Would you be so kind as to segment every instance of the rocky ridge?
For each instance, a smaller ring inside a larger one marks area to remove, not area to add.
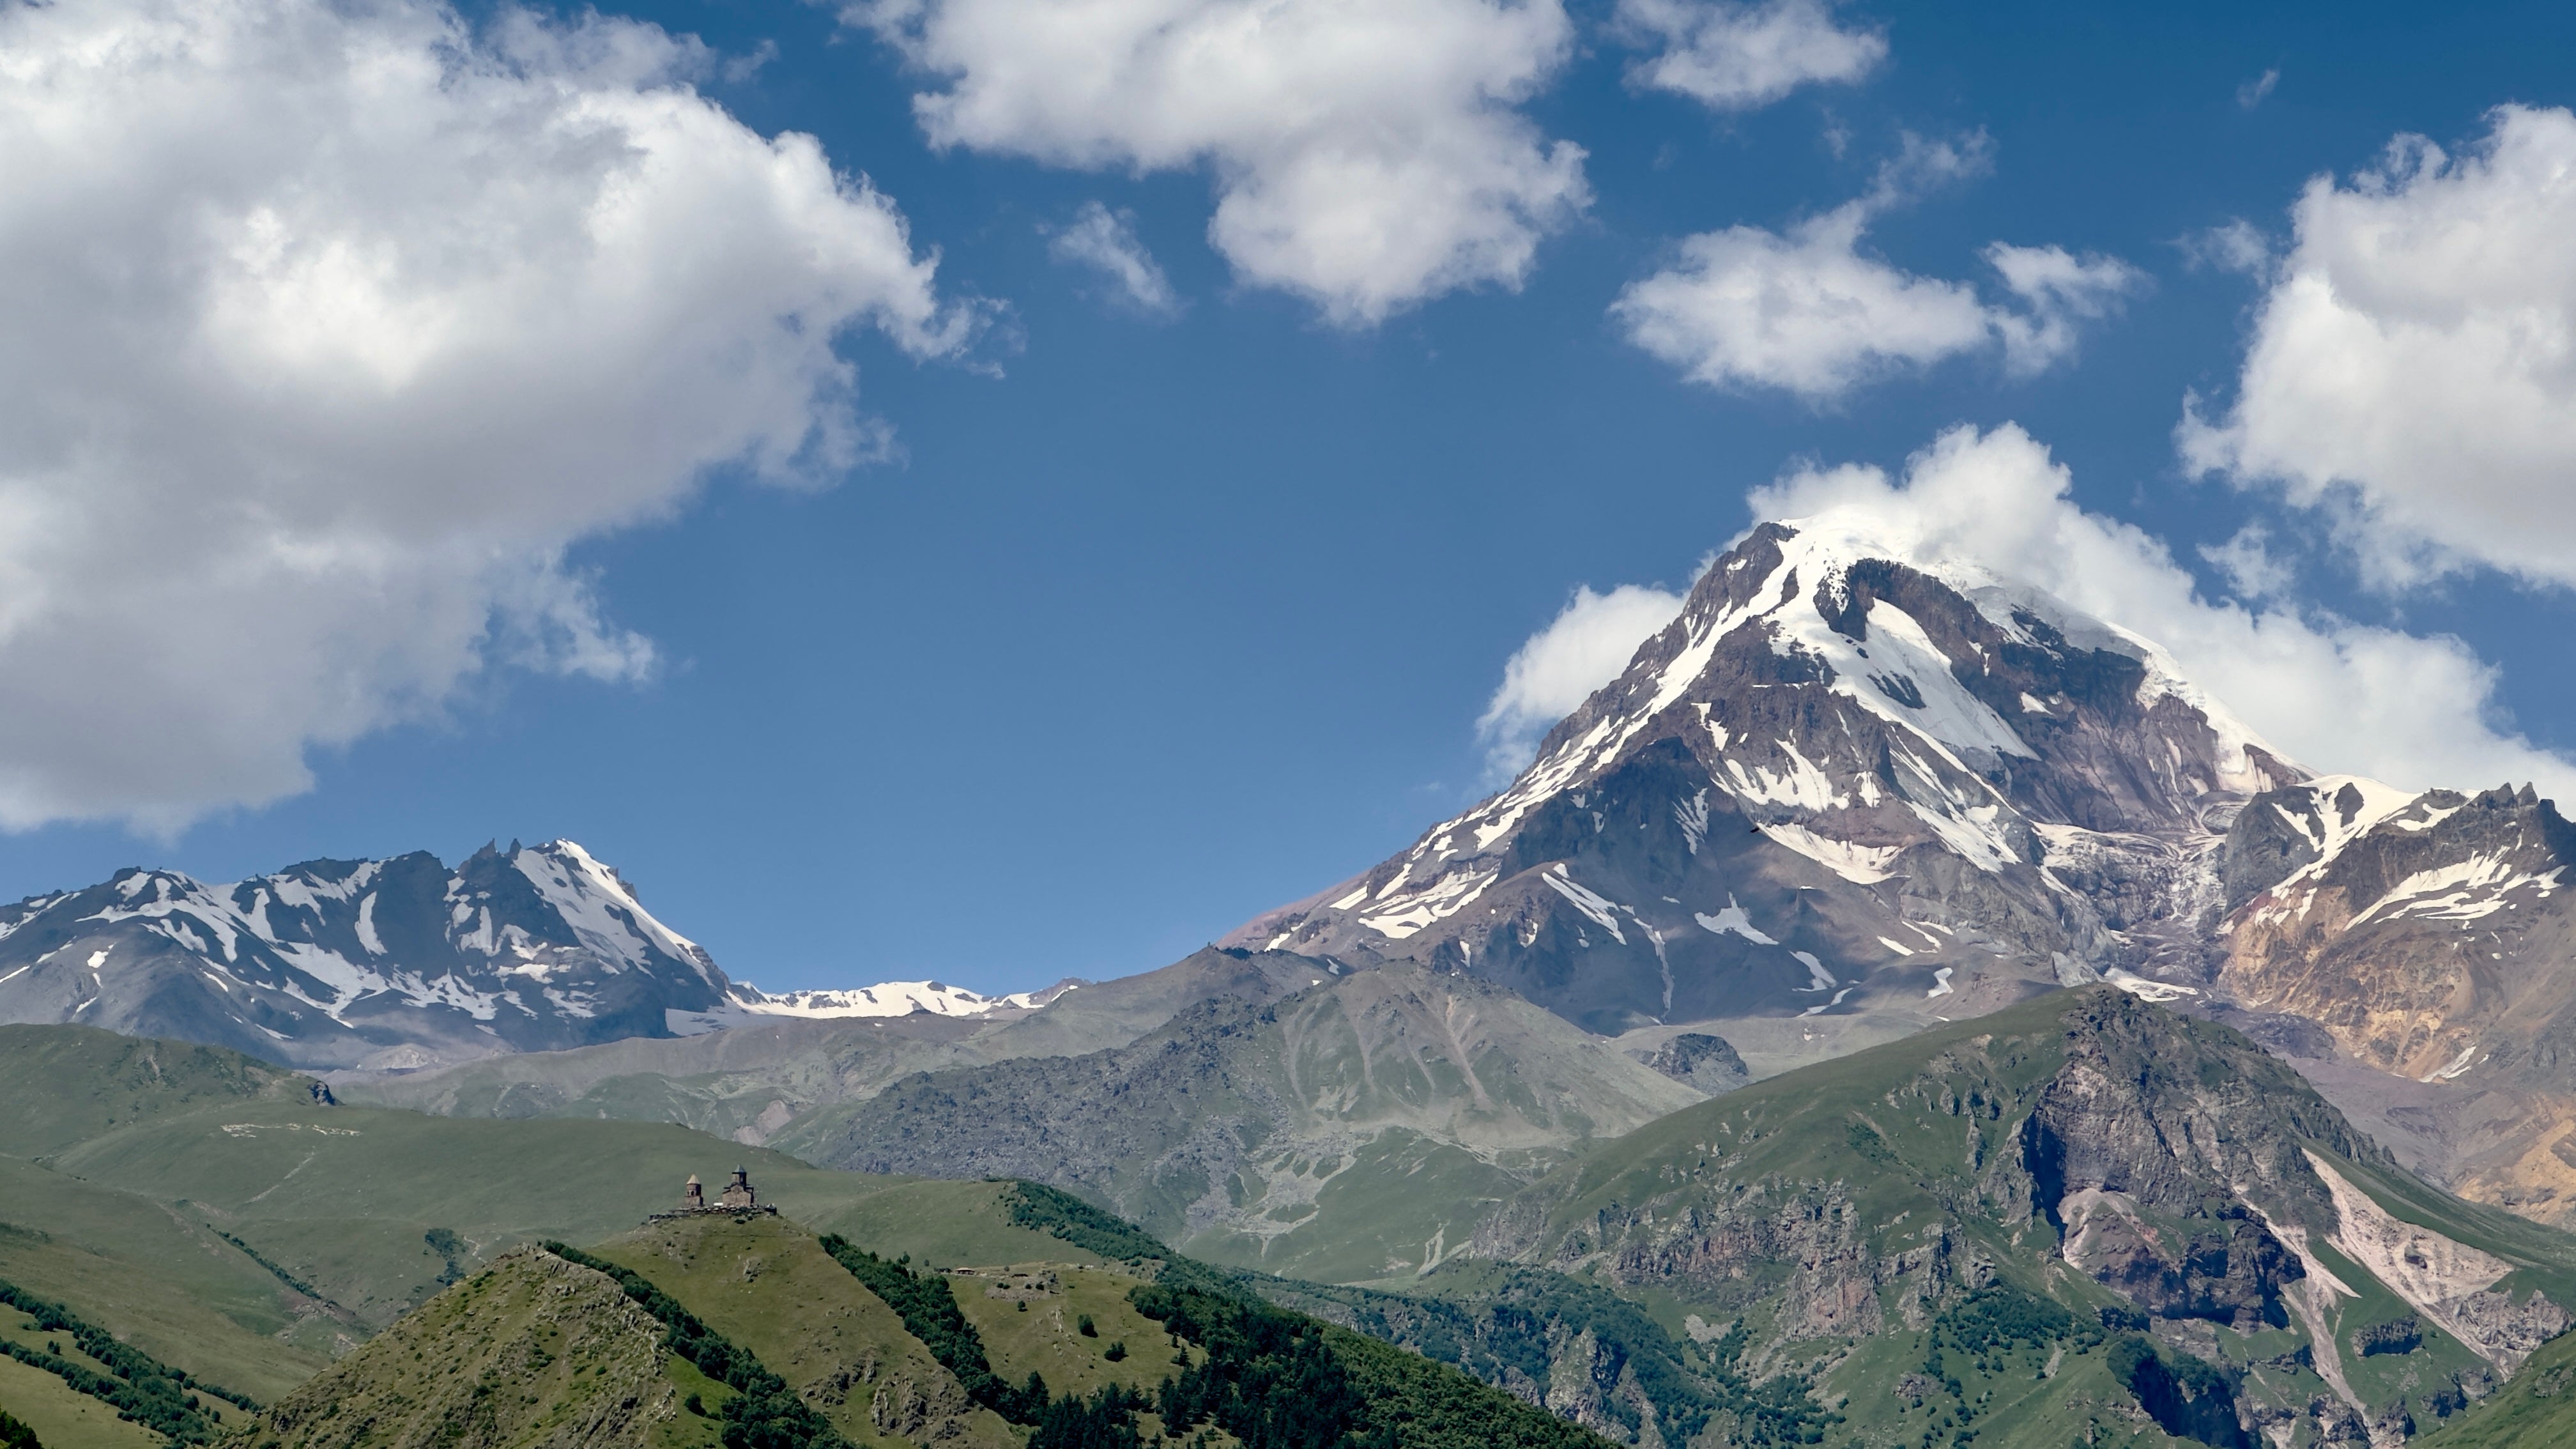
[[[1073,1056],[1129,1044],[1195,1003],[1220,998],[1258,1005],[1308,987],[1327,974],[1319,961],[1286,953],[1227,952],[1208,948],[1166,968],[1054,995],[1037,1009],[997,1009],[969,1015],[921,1011],[901,1016],[825,1017],[761,1016],[724,1030],[671,1038],[638,1038],[568,1050],[492,1056],[438,1070],[398,1074],[332,1073],[331,1084],[350,1100],[459,1116],[523,1119],[549,1116],[678,1122],[757,1146],[826,1108],[866,1099],[909,1074],[1036,1056]]]
[[[2127,1330],[2182,1371],[2199,1361],[2228,1383],[2225,1422],[2243,1434],[2393,1442],[2484,1395],[2570,1320],[2562,1307],[2576,1290],[2576,1241],[2446,1196],[2414,1180],[2283,1065],[2241,1036],[2095,986],[1790,1074],[1684,1111],[1593,1152],[1526,1191],[1479,1228],[1471,1253],[1681,1305],[1705,1342],[1732,1334],[1751,1363],[1815,1364],[1824,1390],[1848,1395],[1893,1433],[1945,1402],[1986,1403],[1923,1374],[1975,1304],[2012,1302],[2049,1368],[2011,1380],[2011,1394],[2062,1427],[2105,1406],[2103,1330]],[[2356,1335],[2411,1316],[2416,1340],[2400,1353],[2356,1349]],[[1978,1349],[1980,1375],[2007,1354]]]

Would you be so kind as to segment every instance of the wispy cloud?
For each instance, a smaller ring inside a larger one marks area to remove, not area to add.
[[[1121,302],[1147,315],[1166,318],[1178,315],[1184,305],[1165,274],[1138,237],[1132,212],[1114,212],[1095,199],[1084,204],[1070,224],[1045,229],[1050,238],[1050,253],[1056,260],[1088,268],[1114,284]]]

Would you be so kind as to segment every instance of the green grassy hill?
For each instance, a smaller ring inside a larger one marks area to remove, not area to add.
[[[714,1214],[648,1224],[589,1251],[518,1249],[412,1314],[268,1411],[232,1442],[239,1449],[715,1449],[825,1449],[910,1443],[969,1449],[1137,1449],[1145,1441],[1281,1449],[1599,1449],[1592,1436],[1453,1370],[1249,1298],[1149,1282],[1106,1268],[1042,1261],[953,1275],[885,1259],[778,1218]]]
[[[120,1417],[115,1409],[73,1389],[52,1373],[11,1360],[0,1359],[0,1409],[33,1428],[45,1449],[161,1449],[167,1442],[161,1434]]]
[[[271,1408],[237,1443],[252,1449],[572,1449],[717,1449],[719,1420],[687,1407],[693,1394],[701,1407],[719,1413],[728,1392],[678,1359],[664,1345],[664,1327],[627,1298],[611,1280],[539,1250],[521,1249],[433,1301]]]
[[[0,1099],[10,1102],[12,1111],[0,1115],[0,1153],[34,1159],[93,1139],[112,1129],[214,1105],[307,1100],[312,1079],[236,1052],[188,1043],[128,1037],[86,1028],[30,1025],[0,1025]]]
[[[807,1402],[814,1405],[853,1446],[891,1446],[928,1441],[964,1449],[1007,1449],[1016,1443],[1004,1420],[970,1400],[953,1375],[905,1329],[902,1318],[820,1248],[813,1233],[780,1217],[705,1217],[656,1223],[618,1237],[592,1251],[641,1275],[685,1305],[717,1332],[752,1351]]]
[[[620,1122],[462,1120],[316,1103],[307,1079],[220,1049],[135,1040],[75,1027],[0,1027],[0,1083],[13,1109],[0,1115],[0,1281],[65,1304],[154,1359],[269,1403],[280,1399],[456,1280],[515,1247],[549,1237],[591,1243],[631,1229],[649,1213],[675,1204],[686,1176],[715,1180],[737,1163],[797,1220],[934,1262],[1097,1261],[1096,1256],[1011,1221],[1000,1184],[918,1181],[830,1172],[674,1126]],[[0,1401],[31,1400],[30,1421],[114,1449],[141,1432],[37,1369],[6,1363],[0,1371],[39,1381]]]

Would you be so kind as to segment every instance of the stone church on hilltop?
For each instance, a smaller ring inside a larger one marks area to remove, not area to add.
[[[656,1220],[715,1213],[746,1217],[756,1214],[778,1215],[776,1206],[759,1204],[744,1168],[737,1166],[715,1202],[708,1203],[700,1179],[693,1173],[686,1181],[680,1206],[676,1211],[651,1215]]]

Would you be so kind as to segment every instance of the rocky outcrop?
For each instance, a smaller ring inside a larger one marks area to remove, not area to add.
[[[877,1385],[867,1404],[867,1421],[882,1434],[917,1443],[935,1443],[963,1437],[973,1406],[951,1375],[937,1375],[925,1384],[921,1375],[896,1373]]]
[[[2319,1143],[2350,1159],[2388,1165],[2391,1159],[2287,1067],[2230,1030],[2185,1024],[2123,994],[2091,992],[2068,1002],[2063,1065],[2037,1094],[2021,1127],[2022,1145],[2040,1209],[2060,1215],[2063,1200],[2088,1190],[2116,1194],[2154,1212],[2181,1215],[2203,1212],[2214,1187],[2223,1198],[2256,1200],[2275,1216],[2321,1227],[2331,1222],[2332,1194],[2312,1169],[2304,1145]]]
[[[2249,1211],[2241,1208],[2222,1210],[2219,1220],[2188,1231],[2155,1229],[2133,1211],[2123,1196],[2088,1188],[2060,1204],[2069,1226],[2063,1257],[2156,1318],[2205,1319],[2245,1332],[2289,1326],[2290,1316],[2282,1298],[2284,1286],[2306,1276],[2302,1260]]]
[[[1650,1068],[1708,1095],[1717,1095],[1744,1085],[1750,1078],[1749,1069],[1734,1048],[1722,1038],[1705,1033],[1687,1032],[1672,1036],[1657,1048],[1630,1053]]]

